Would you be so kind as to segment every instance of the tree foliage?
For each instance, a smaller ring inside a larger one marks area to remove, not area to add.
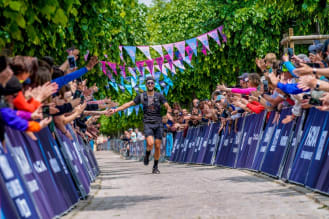
[[[184,106],[188,106],[194,96],[201,99],[208,98],[217,83],[225,83],[233,86],[239,73],[256,71],[255,58],[264,56],[268,52],[274,52],[278,55],[283,54],[279,44],[283,34],[287,32],[289,27],[293,28],[296,35],[303,35],[315,33],[318,25],[321,34],[328,34],[329,15],[328,0],[275,0],[271,1],[259,0],[173,0],[169,1],[155,0],[151,8],[138,4],[137,0],[101,0],[97,1],[71,0],[28,1],[24,0],[0,0],[0,47],[10,49],[14,55],[18,54],[36,56],[40,57],[46,55],[54,56],[58,64],[64,61],[67,54],[65,50],[75,44],[83,54],[87,50],[105,60],[104,54],[108,55],[107,61],[120,62],[118,45],[154,45],[172,43],[192,38],[209,31],[223,24],[225,33],[228,38],[228,42],[220,47],[209,37],[211,52],[206,56],[202,55],[200,45],[197,57],[193,57],[193,68],[186,66],[186,70],[174,77],[174,89],[169,92],[168,99],[170,103],[179,102]],[[96,97],[100,98],[110,96],[121,104],[132,99],[128,92],[118,93],[112,88],[106,88],[108,80],[101,70],[97,69],[86,75],[90,83],[96,82],[100,89]],[[141,116],[120,117],[116,115],[110,118],[104,117],[100,118],[103,132],[109,134],[130,127],[141,127]],[[296,47],[296,53],[305,52],[305,47]],[[124,53],[128,66],[133,66],[129,57]],[[139,51],[137,55],[137,60],[146,59]],[[151,50],[152,57],[158,57],[155,51]],[[80,59],[79,63],[83,65],[84,61]]]

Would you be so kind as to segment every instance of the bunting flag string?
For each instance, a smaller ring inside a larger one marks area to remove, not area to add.
[[[124,47],[131,59],[133,63],[135,63],[136,51],[136,47],[134,46],[124,46]]]
[[[215,28],[215,30],[208,32],[208,35],[215,40],[218,45],[221,46],[221,45],[218,34],[217,30]]]
[[[163,53],[162,46],[160,45],[154,45],[156,46],[151,46],[155,51],[159,53],[161,57],[163,57]]]
[[[197,38],[191,38],[193,39],[186,40],[186,42],[191,49],[192,49],[193,53],[197,56]]]

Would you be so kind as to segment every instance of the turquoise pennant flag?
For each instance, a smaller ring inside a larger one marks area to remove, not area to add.
[[[127,90],[130,94],[131,96],[132,94],[132,85],[126,84],[124,85]]]

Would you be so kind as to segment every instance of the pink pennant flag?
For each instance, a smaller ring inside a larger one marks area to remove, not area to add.
[[[163,46],[167,52],[171,59],[172,61],[174,58],[174,53],[173,44],[167,44],[163,45]]]
[[[205,46],[203,44],[202,47],[202,52],[206,57],[207,55],[207,50]]]
[[[124,63],[123,67],[121,64],[119,67],[121,69],[120,74],[125,78],[126,78],[125,65]]]
[[[164,61],[163,57],[159,57],[154,59],[156,60],[156,61],[159,67],[161,72],[162,72],[162,66]]]
[[[102,65],[102,67],[101,67],[104,74],[106,75],[106,62],[104,61],[100,61]]]
[[[120,59],[125,63],[123,56],[123,51],[122,50],[123,46],[119,46],[120,54]]]
[[[105,56],[103,57],[108,58],[108,55],[106,54],[103,55]]]
[[[152,76],[153,76],[153,73],[154,61],[152,58],[151,60],[147,60],[145,61],[148,68]]]
[[[85,55],[84,56],[84,60],[87,61],[88,60],[89,52],[90,54],[89,50],[87,50]]]
[[[150,54],[149,47],[150,46],[137,46],[138,49],[143,52],[143,53],[147,58],[148,59],[152,59]]]
[[[116,63],[107,62],[107,63],[112,70],[115,74],[116,75],[117,75],[116,64]]]
[[[210,51],[208,39],[207,34],[202,34],[204,35],[200,35],[200,36],[196,38],[202,43],[202,45],[206,47],[208,51],[209,50]]]
[[[181,57],[185,57],[185,41],[182,41],[175,43],[175,47],[176,47],[181,56]]]
[[[185,50],[186,50],[187,53],[190,60],[192,60],[193,54],[194,54],[192,48],[190,46],[186,46]]]
[[[160,45],[155,45],[150,47],[154,48],[153,49],[159,53],[161,57],[163,57],[163,53],[162,46]]]
[[[183,64],[182,64],[180,60],[176,60],[172,63],[174,63],[174,65],[181,69],[185,70],[185,68]]]
[[[221,46],[221,45],[218,34],[217,29],[214,30],[209,32],[208,31],[208,35],[216,41],[219,46]]]
[[[219,31],[222,38],[223,38],[223,42],[227,43],[225,42],[227,42],[227,38],[225,34],[223,32],[223,26],[222,25],[218,28],[218,32]]]
[[[137,60],[136,65],[138,68],[138,69],[143,76],[143,70],[144,62],[146,61],[138,61]]]
[[[169,65],[171,71],[173,65],[171,57],[170,58],[169,54],[167,54],[163,57],[165,57]]]

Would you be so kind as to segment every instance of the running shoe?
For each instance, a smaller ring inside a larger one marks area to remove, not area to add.
[[[152,173],[155,174],[160,174],[160,172],[158,168],[153,168]]]

